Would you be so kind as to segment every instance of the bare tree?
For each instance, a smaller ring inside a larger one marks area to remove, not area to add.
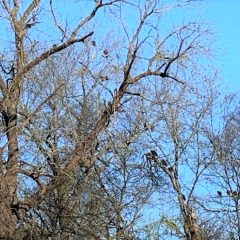
[[[17,239],[25,228],[38,230],[37,235],[59,239],[70,238],[73,231],[73,215],[67,215],[80,210],[76,207],[83,205],[89,211],[99,216],[104,206],[91,208],[91,202],[97,201],[98,195],[94,196],[94,192],[108,196],[108,190],[101,183],[109,170],[104,173],[98,169],[99,155],[106,153],[116,145],[107,143],[107,131],[113,131],[112,136],[118,134],[122,121],[139,127],[131,137],[130,141],[139,141],[139,146],[144,148],[143,133],[152,129],[152,124],[145,120],[141,126],[139,120],[145,119],[145,114],[141,110],[141,103],[148,103],[153,91],[157,102],[161,93],[156,86],[168,83],[172,86],[185,86],[189,80],[189,68],[194,66],[196,57],[206,53],[204,37],[207,32],[201,24],[194,22],[185,24],[172,30],[164,37],[160,30],[162,14],[168,10],[190,4],[192,1],[178,1],[173,5],[163,6],[160,1],[150,0],[141,2],[116,0],[102,1],[90,1],[85,4],[74,1],[68,1],[69,5],[78,8],[78,14],[68,21],[60,20],[67,15],[59,2],[35,0],[25,2],[18,0],[3,0],[0,4],[2,13],[0,19],[6,30],[8,39],[2,39],[0,66],[1,67],[0,84],[1,93],[0,110],[2,118],[1,133],[0,212],[0,239]],[[121,197],[115,197],[112,207],[115,216],[113,220],[117,240],[131,233],[128,223],[136,218],[121,220],[127,202],[124,198],[127,194],[125,186],[132,177],[125,167],[119,168],[129,157],[125,154],[115,167],[118,171],[118,177],[122,175],[122,182],[118,190]],[[188,239],[195,239],[191,229],[195,222],[190,211],[190,205],[185,203],[180,185],[176,180],[179,155],[176,151],[173,170],[168,169],[156,162],[169,176],[180,203],[180,208],[184,216],[185,233]],[[90,232],[90,225],[85,228],[86,222],[76,224],[75,229],[81,226],[84,231],[76,232],[84,239],[99,239],[98,231],[100,227],[97,219]],[[98,32],[105,27],[99,24],[102,9],[111,20],[111,26],[102,35]],[[173,122],[171,132],[174,142],[174,150],[179,151],[178,139],[174,136],[179,127]],[[136,25],[128,26],[127,17],[132,16],[131,12],[135,12]],[[116,188],[116,178],[111,185],[113,193]],[[120,37],[114,31],[117,27],[120,31]],[[90,180],[89,188],[85,189],[88,180]],[[119,150],[115,150],[115,156],[119,156]],[[75,200],[73,193],[79,190]],[[172,115],[166,116],[171,122]],[[80,203],[76,199],[82,195]],[[53,203],[53,211],[48,207]],[[196,119],[202,119],[196,113]],[[151,115],[156,112],[152,108]],[[130,109],[132,113],[130,117],[128,113]],[[105,221],[104,213],[101,221]],[[138,207],[133,212],[138,213]],[[89,196],[84,199],[84,194]],[[139,197],[136,193],[135,200]],[[143,197],[142,204],[146,201]],[[70,230],[66,228],[70,224]],[[172,109],[171,105],[167,111]],[[80,185],[79,189],[75,186]]]
[[[177,216],[177,210],[178,208],[182,219],[182,224],[176,224],[175,232],[177,236],[189,239],[209,239],[204,236],[201,227],[201,218],[197,216],[198,211],[200,207],[196,204],[198,198],[202,198],[205,190],[201,190],[201,185],[205,183],[204,174],[212,164],[214,155],[209,146],[210,142],[205,132],[211,125],[211,114],[215,97],[211,88],[211,84],[207,86],[197,84],[194,88],[194,84],[174,87],[168,85],[161,90],[163,94],[159,94],[159,99],[151,104],[156,110],[152,125],[158,126],[155,131],[150,131],[147,137],[149,147],[153,148],[144,154],[150,173],[152,173],[152,180],[156,183],[163,178],[168,182],[168,188],[159,188],[160,202],[165,202],[168,198],[168,207],[175,209],[175,214],[171,211],[172,217],[169,213],[166,218],[173,219]],[[194,101],[196,97],[199,101]]]
[[[202,201],[202,205],[204,206],[207,213],[217,217],[219,226],[223,222],[228,223],[224,227],[224,239],[240,239],[240,234],[239,201],[240,200],[239,195],[239,111],[238,96],[234,95],[225,97],[221,109],[221,128],[208,134],[214,154],[214,163],[209,170],[208,174],[206,176],[208,181],[207,181],[212,190],[206,199],[209,202]]]

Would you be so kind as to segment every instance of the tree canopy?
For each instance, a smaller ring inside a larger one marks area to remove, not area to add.
[[[0,20],[3,33],[0,37],[0,111],[1,115],[0,136],[0,239],[18,240],[22,239],[87,240],[129,240],[160,239],[213,240],[240,239],[240,228],[239,205],[240,197],[238,148],[239,110],[237,96],[225,96],[219,93],[219,78],[210,61],[211,43],[211,32],[203,21],[181,20],[181,12],[190,10],[200,4],[194,0],[169,1],[157,0],[90,0],[80,1],[28,0],[1,0],[0,5]]]

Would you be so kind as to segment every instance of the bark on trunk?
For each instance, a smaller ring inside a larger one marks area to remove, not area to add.
[[[18,153],[17,130],[17,121],[16,106],[10,106],[6,112],[2,112],[4,118],[6,130],[7,139],[8,143],[8,158],[6,162],[1,159],[2,163],[2,167],[0,175],[0,214],[1,212],[0,219],[0,239],[13,239],[13,235],[15,231],[17,225],[18,219],[17,198],[16,194],[17,190],[17,175],[16,173],[18,161]]]
[[[0,203],[0,239],[12,239],[13,237],[14,232],[16,228],[17,222],[17,216],[14,211],[14,208],[11,206],[14,204],[12,204],[14,196],[16,181],[15,177],[14,175],[12,175],[7,176],[1,176],[0,179],[0,198],[1,196]]]
[[[184,219],[184,230],[187,237],[187,240],[204,240],[201,235],[200,229],[199,228],[197,224],[197,222],[196,215],[194,209],[189,206],[185,205],[184,208],[183,221]]]

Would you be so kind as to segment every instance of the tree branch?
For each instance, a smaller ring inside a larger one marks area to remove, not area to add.
[[[70,46],[76,43],[80,42],[84,42],[84,40],[92,35],[93,35],[94,32],[93,31],[84,36],[84,37],[71,40],[68,40],[68,41],[57,46],[54,46],[50,48],[50,49],[46,51],[29,63],[23,67],[23,69],[17,73],[14,80],[14,84],[12,84],[11,88],[15,88],[16,85],[20,83],[18,82],[22,79],[20,78],[38,64],[45,60],[46,59],[50,56],[65,49]]]
[[[39,4],[41,1],[42,0],[33,0],[29,6],[27,8],[20,19],[20,22],[25,23],[27,20],[29,16],[33,11]]]

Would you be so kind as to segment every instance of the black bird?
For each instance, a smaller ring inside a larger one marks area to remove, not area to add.
[[[226,191],[227,195],[231,196],[231,194],[232,196],[231,191],[228,190]]]
[[[96,42],[94,41],[95,40],[91,41],[91,44],[95,47],[96,46]]]
[[[106,48],[103,52],[104,56],[104,57],[108,57],[109,52],[108,51]]]
[[[163,160],[161,160],[161,164],[164,166],[168,166],[168,165],[167,161]],[[171,171],[170,168],[169,170]]]
[[[151,151],[145,154],[146,159],[149,160],[155,160],[158,156],[156,152],[157,151],[152,150]]]
[[[182,194],[182,198],[185,202],[186,200],[186,198],[184,194]]]
[[[173,172],[173,167],[169,167],[168,170],[171,172]]]
[[[146,159],[149,160],[154,160],[156,158],[149,152],[145,154]]]
[[[221,191],[217,191],[218,196],[221,197],[222,197],[222,192]]]
[[[150,152],[154,157],[158,157],[158,155],[156,151],[155,150],[151,150]]]
[[[144,130],[148,130],[149,129],[148,126],[147,122],[144,122],[143,126],[144,128]]]
[[[166,78],[167,77],[167,73],[165,72],[161,72],[160,75],[162,78]]]
[[[237,191],[233,191],[232,194],[234,196],[238,196],[238,192]]]

